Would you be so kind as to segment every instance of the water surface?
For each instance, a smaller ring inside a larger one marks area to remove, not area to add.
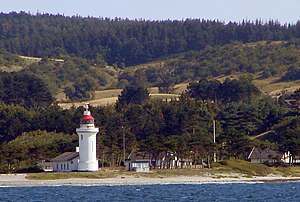
[[[300,201],[300,182],[286,182],[284,183],[238,183],[189,185],[152,185],[108,186],[52,186],[30,187],[0,187],[0,201],[85,201],[161,201]]]

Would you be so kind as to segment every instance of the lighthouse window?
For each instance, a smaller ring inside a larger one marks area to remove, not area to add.
[[[83,140],[83,135],[81,135],[81,140]]]
[[[94,120],[80,120],[80,123],[83,124],[93,124],[94,122]]]

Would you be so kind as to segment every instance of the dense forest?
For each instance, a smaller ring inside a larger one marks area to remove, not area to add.
[[[223,45],[237,41],[244,43],[259,41],[284,41],[296,38],[300,38],[300,23],[282,25],[278,22],[274,21],[265,22],[259,21],[254,22],[244,21],[240,23],[231,22],[227,24],[219,21],[214,21],[194,19],[188,19],[180,21],[154,21],[138,20],[132,21],[127,19],[91,18],[83,18],[79,16],[67,17],[61,15],[43,14],[31,15],[24,12],[18,13],[0,14],[0,48],[10,52],[28,56],[47,57],[61,57],[68,55],[89,59],[93,59],[97,63],[102,63],[104,59],[109,65],[116,64],[121,67],[131,65],[143,63],[160,57],[192,50],[200,50],[207,46]]]
[[[272,97],[261,92],[252,82],[254,74],[264,78],[275,76],[284,81],[297,82],[300,78],[300,60],[299,53],[300,23],[282,25],[274,21],[265,22],[257,21],[253,22],[245,21],[238,23],[190,19],[179,21],[156,21],[98,18],[44,14],[31,15],[21,11],[21,13],[0,14],[0,67],[8,71],[0,73],[0,172],[19,171],[43,160],[48,160],[65,151],[71,151],[79,143],[75,131],[83,111],[83,107],[67,109],[59,108],[54,97],[59,92],[63,91],[69,100],[84,100],[92,98],[95,90],[114,88],[124,88],[115,105],[90,108],[100,130],[97,145],[98,157],[105,155],[105,166],[121,166],[123,134],[126,138],[126,153],[129,154],[134,148],[158,158],[164,154],[176,154],[181,158],[191,158],[195,164],[199,164],[216,152],[219,160],[231,158],[245,159],[253,146],[264,148],[270,147],[283,152],[289,150],[293,157],[299,156],[300,132],[299,105],[288,105],[285,100],[300,101],[300,89],[287,93],[283,92],[277,97]],[[157,86],[161,92],[168,93],[172,92],[174,85],[182,82],[189,82],[187,89],[179,98],[170,101],[150,99],[147,87]],[[222,82],[214,78],[221,75],[229,75],[233,73],[241,73],[237,79],[228,78]],[[213,121],[216,122],[217,140],[213,143]],[[37,57],[29,60],[19,55]],[[260,138],[255,138],[262,133],[268,134]]]

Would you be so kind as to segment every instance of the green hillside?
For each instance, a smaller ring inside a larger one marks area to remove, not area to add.
[[[186,90],[186,87],[189,82],[196,81],[201,78],[216,79],[223,81],[227,78],[238,78],[242,75],[246,74],[252,77],[255,84],[262,91],[268,94],[275,94],[285,90],[291,91],[295,89],[299,88],[300,70],[300,46],[298,40],[293,40],[287,42],[281,41],[248,43],[244,44],[240,43],[234,43],[223,46],[207,47],[200,51],[194,51],[175,55],[136,66],[127,67],[126,69],[121,69],[115,66],[111,67],[104,64],[100,65],[96,65],[91,61],[85,59],[74,57],[67,57],[63,59],[47,58],[36,58],[20,56],[6,52],[0,52],[0,70],[9,72],[14,71],[19,71],[30,74],[34,74],[43,80],[48,86],[55,97],[60,101],[77,100],[81,101],[95,99],[101,103],[114,102],[115,99],[100,101],[98,99],[117,97],[123,87],[130,84],[136,85],[137,84],[146,87],[157,87],[155,93],[171,93],[180,94]],[[103,95],[102,90],[110,90],[119,89],[111,95],[106,91]]]
[[[138,77],[146,77],[145,84],[152,85],[163,85],[166,79],[172,84],[176,84],[198,80],[201,78],[213,78],[221,76],[228,76],[234,74],[248,73],[255,75],[253,76],[259,75],[261,79],[272,77],[278,77],[278,81],[299,80],[300,78],[299,70],[300,60],[300,43],[296,40],[286,42],[280,41],[276,42],[266,42],[248,43],[244,44],[240,43],[234,43],[223,46],[208,46],[200,51],[193,51],[173,56],[164,60],[157,61],[143,65],[132,67],[125,71],[119,78],[131,82]]]

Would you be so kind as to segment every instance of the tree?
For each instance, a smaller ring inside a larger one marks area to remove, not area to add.
[[[53,158],[59,154],[63,153],[63,152],[72,150],[78,143],[78,139],[77,135],[73,134],[74,135],[68,135],[61,133],[43,131],[37,130],[39,131],[26,132],[19,136],[15,139],[10,141],[3,145],[2,152],[5,158],[8,163],[8,170],[15,161],[18,168],[27,166],[39,161],[46,160]],[[26,163],[22,166],[22,161],[26,161]]]
[[[140,142],[140,150],[151,155],[152,159],[150,159],[156,161],[160,158],[160,154],[165,150],[164,145],[164,137],[156,134],[153,134],[149,136],[141,141]],[[155,170],[155,165],[154,168]]]
[[[217,80],[213,80],[209,81],[206,79],[202,79],[197,83],[190,83],[188,87],[188,95],[193,98],[196,98],[204,100],[214,100],[215,102],[218,100],[225,102],[223,103],[232,102],[236,102],[244,100],[248,100],[260,94],[259,89],[255,85],[251,83],[251,79],[245,78],[240,78],[239,80],[233,79],[227,79],[222,83]]]
[[[259,112],[255,107],[248,103],[244,103],[240,102],[241,103],[231,103],[229,104],[218,113],[217,118],[220,122],[224,131],[229,130],[227,129],[232,128],[236,131],[237,131],[244,136],[249,135],[255,135],[255,134],[261,127],[263,120],[260,119]]]
[[[299,80],[300,78],[300,64],[298,63],[299,64],[292,65],[288,67],[287,71],[283,77],[283,79],[288,80]]]
[[[121,93],[118,98],[118,100],[116,104],[116,108],[119,109],[120,109],[124,106],[131,104],[141,104],[145,101],[149,99],[149,93],[147,89],[140,86],[126,86]]]
[[[245,100],[249,100],[253,97],[257,96],[261,93],[259,89],[252,83],[251,84],[251,80],[245,79],[236,80],[236,79],[230,80],[232,79],[226,79],[224,83],[220,86],[218,94],[223,102],[236,102]]]
[[[230,157],[234,157],[238,159],[246,159],[251,147],[250,140],[243,134],[232,127],[229,127],[225,129],[224,132],[220,138],[221,143],[222,141],[221,154],[222,152],[224,156]]]
[[[68,97],[72,100],[84,100],[88,99],[92,97],[97,85],[93,78],[84,77],[82,78],[80,78],[75,82],[73,87],[66,87],[64,90],[64,91]]]
[[[175,80],[174,70],[170,70],[166,68],[162,67],[161,68],[157,70],[157,76],[159,81],[158,85],[160,94],[161,93],[173,93],[174,89],[175,90],[174,86],[176,81]]]
[[[178,161],[184,161],[184,159],[189,157],[189,151],[187,143],[188,141],[188,136],[178,135],[174,135],[172,136],[168,136],[165,141],[164,144],[165,149],[166,147],[165,155],[169,155],[170,156],[169,159],[172,160],[174,159],[171,157],[176,155],[179,158]],[[181,168],[183,168],[183,162],[181,162]],[[170,165],[170,162],[169,163]]]
[[[18,104],[22,106],[29,107],[43,107],[50,106],[54,100],[49,90],[44,82],[39,78],[33,75],[26,74],[17,72],[18,73],[5,73],[1,74],[0,79],[1,84],[0,87],[2,88],[1,91],[3,91],[3,96],[1,97],[2,101],[8,104]]]
[[[3,103],[0,103],[0,129],[1,127],[0,134],[0,143],[4,143],[3,142],[12,140],[18,136],[23,132],[32,130],[33,125],[32,127],[33,120],[38,121],[32,118],[36,117],[36,113],[31,109],[27,109],[21,106],[17,105],[7,105]]]
[[[222,83],[217,80],[213,80],[209,81],[208,80],[203,78],[197,83],[190,83],[188,87],[188,93],[192,98],[196,98],[204,100],[216,100],[218,97],[219,99],[218,92],[220,87]]]

